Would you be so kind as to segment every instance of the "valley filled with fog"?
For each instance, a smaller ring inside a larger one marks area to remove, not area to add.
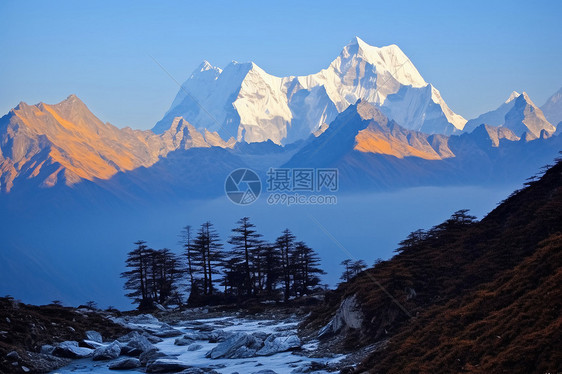
[[[0,295],[25,295],[24,302],[43,304],[56,300],[75,306],[94,299],[100,307],[112,306],[125,309],[133,307],[125,297],[120,273],[124,270],[126,254],[133,248],[133,242],[142,238],[153,249],[169,248],[181,254],[181,246],[178,242],[181,229],[188,224],[196,229],[205,221],[214,222],[227,251],[230,247],[226,242],[238,218],[249,216],[266,241],[274,241],[286,227],[320,254],[323,268],[327,273],[322,280],[332,288],[338,283],[342,268],[339,263],[350,255],[355,259],[364,259],[370,266],[378,258],[389,259],[398,243],[410,232],[420,228],[427,229],[449,217],[454,211],[466,208],[480,219],[518,186],[508,185],[499,187],[422,187],[360,195],[338,194],[336,205],[268,205],[264,194],[253,205],[239,206],[232,203],[224,196],[212,199],[179,202],[152,206],[145,204],[132,208],[91,208],[88,214],[65,207],[40,209],[27,213],[25,209],[1,215],[2,244],[11,250],[0,252],[3,270],[0,274]]]

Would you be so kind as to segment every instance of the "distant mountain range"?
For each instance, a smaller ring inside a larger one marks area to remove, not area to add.
[[[531,141],[519,137],[507,127],[480,125],[470,133],[448,136],[437,134],[431,135],[406,129],[386,117],[380,110],[365,101],[351,106],[336,118],[322,135],[309,140],[291,159],[286,165],[292,167],[305,167],[309,165],[338,168],[348,188],[357,190],[384,189],[424,185],[481,185],[519,180],[534,173],[537,168],[551,161],[562,147],[562,138],[543,132],[541,138]]]
[[[152,130],[120,129],[99,119],[74,95],[55,105],[21,103],[0,119],[0,192],[5,193],[19,189],[24,191],[60,186],[74,186],[73,191],[79,192],[81,183],[90,182],[107,191],[130,195],[132,191],[150,191],[150,195],[158,195],[160,191],[181,190],[188,194],[210,193],[209,182],[221,184],[230,167],[252,167],[263,174],[267,168],[283,166],[338,167],[348,187],[389,189],[406,186],[475,183],[489,183],[495,180],[517,180],[553,158],[560,148],[555,126],[549,122],[560,119],[562,104],[561,91],[552,96],[540,110],[525,93],[513,92],[507,100],[495,110],[468,121],[451,111],[435,88],[424,80],[407,56],[395,45],[379,48],[371,46],[355,37],[328,68],[309,76],[278,78],[268,74],[254,64],[231,63],[223,70],[204,62],[183,85],[170,109]]]
[[[232,136],[239,141],[258,142],[270,140],[277,144],[286,144],[305,138],[333,120],[340,113],[360,99],[379,106],[384,114],[395,120],[405,128],[430,133],[450,134],[462,129],[466,120],[448,107],[437,89],[425,81],[408,57],[395,45],[379,48],[370,46],[357,36],[345,47],[337,58],[326,68],[315,74],[304,76],[276,77],[269,74],[253,63],[232,62],[223,70],[204,62],[183,85],[165,116],[152,130],[156,133],[163,133],[179,115],[200,129],[204,128],[216,131],[226,139]]]

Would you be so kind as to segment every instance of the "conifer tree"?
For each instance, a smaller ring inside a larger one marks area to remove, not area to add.
[[[241,266],[244,274],[244,282],[242,286],[248,296],[252,295],[256,293],[257,284],[261,281],[257,279],[260,275],[256,273],[260,266],[259,261],[259,251],[261,243],[260,237],[263,236],[257,232],[254,225],[250,222],[249,217],[244,217],[237,222],[239,226],[232,230],[232,235],[228,241],[233,247],[231,254],[232,262]]]
[[[291,261],[291,256],[294,249],[295,244],[295,237],[289,229],[285,229],[282,234],[282,235],[278,237],[276,241],[276,245],[280,253],[281,264],[282,274],[284,286],[284,300],[287,302],[291,294],[291,276],[293,272]]]
[[[128,253],[125,266],[131,270],[121,273],[121,277],[126,279],[124,287],[125,289],[131,291],[125,295],[133,300],[134,304],[139,304],[139,309],[143,309],[149,307],[152,301],[148,286],[148,255],[150,251],[145,241],[141,240],[134,243],[136,247]]]
[[[317,253],[311,248],[303,242],[300,241],[295,244],[292,263],[294,284],[293,286],[296,295],[301,296],[308,294],[317,286],[319,285],[321,280],[319,275],[326,273],[320,267],[319,269],[320,259]]]
[[[272,244],[264,243],[262,244],[260,260],[262,272],[264,279],[263,281],[264,285],[264,290],[267,296],[271,297],[275,296],[276,289],[280,279],[283,275],[282,267],[280,266],[281,262],[281,253],[277,246]]]
[[[223,263],[224,255],[222,251],[222,243],[220,243],[220,238],[211,222],[206,222],[202,224],[194,243],[195,249],[199,252],[201,256],[199,264],[203,271],[203,294],[205,295],[212,296],[214,288],[213,283],[213,275],[220,274],[220,267]]]
[[[201,252],[196,249],[195,244],[195,239],[193,236],[192,227],[188,225],[183,228],[181,235],[181,243],[183,247],[186,260],[186,272],[188,276],[189,286],[189,291],[194,293],[198,293],[197,286],[198,288],[197,276],[201,273],[201,269],[196,265],[201,263]]]

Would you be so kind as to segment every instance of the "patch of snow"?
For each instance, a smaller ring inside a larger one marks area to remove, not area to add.
[[[217,348],[221,343],[198,338],[209,338],[211,334],[218,335],[227,333],[233,336],[244,336],[253,341],[259,342],[261,338],[267,336],[270,341],[268,346],[280,349],[290,349],[301,344],[295,332],[299,321],[295,319],[281,320],[261,320],[245,319],[234,317],[223,317],[206,319],[186,320],[170,327],[196,338],[193,344],[186,346],[179,346],[174,344],[176,337],[165,338],[154,346],[161,352],[169,357],[158,357],[159,363],[180,364],[185,364],[195,368],[211,368],[220,373],[254,373],[263,370],[272,370],[279,374],[298,372],[304,372],[315,362],[321,364],[336,363],[346,356],[342,355],[328,358],[311,358],[299,355],[291,351],[277,352],[267,356],[255,356],[256,348],[248,348],[248,354],[255,357],[237,358],[219,358],[213,359],[205,356],[210,352]],[[91,360],[78,360],[69,365],[54,372],[61,374],[80,373],[116,373],[108,368],[124,358],[119,358],[115,360],[104,362],[95,362]],[[139,324],[126,322],[139,329],[145,328],[147,321],[139,319]],[[313,350],[318,342],[312,342],[303,347],[304,350]],[[148,327],[151,331],[156,325],[161,327],[162,323],[152,320]],[[318,373],[328,373],[324,371],[314,371]],[[141,368],[132,370],[140,372]],[[163,328],[168,329],[168,325]]]

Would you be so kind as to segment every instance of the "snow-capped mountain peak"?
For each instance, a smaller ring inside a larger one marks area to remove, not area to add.
[[[254,63],[240,63],[233,61],[221,71],[205,61],[186,81],[163,119],[156,124],[153,131],[159,133],[166,131],[176,117],[182,117],[197,128],[215,131],[225,140],[233,136],[239,141],[258,142],[270,140],[278,144],[287,144],[308,137],[330,122],[350,105],[361,99],[379,107],[383,113],[406,128],[429,133],[452,133],[462,129],[466,120],[452,111],[445,103],[438,90],[426,82],[410,60],[397,45],[374,47],[356,36],[328,67],[315,74],[304,76],[277,77],[269,74]]]
[[[204,60],[198,68],[197,70],[200,72],[201,72],[209,70],[214,70],[218,72],[220,75],[220,72],[222,72],[221,68],[215,67],[206,60]]]
[[[505,123],[502,125],[509,128],[517,135],[522,137],[526,132],[533,138],[540,138],[543,130],[552,135],[557,129],[547,121],[541,109],[536,106],[527,94],[524,92],[515,99],[513,107],[505,116]]]
[[[331,66],[343,73],[347,73],[349,69],[357,67],[358,60],[362,60],[374,66],[377,73],[382,74],[390,74],[395,80],[404,85],[411,85],[414,87],[422,87],[428,85],[410,60],[397,45],[392,45],[380,47],[371,46],[358,37],[355,37],[342,51],[339,57],[332,62]]]
[[[521,94],[516,91],[512,91],[512,92],[508,98],[505,102],[505,103],[509,103],[514,100],[521,95]],[[525,93],[524,93],[525,95],[527,94]]]

